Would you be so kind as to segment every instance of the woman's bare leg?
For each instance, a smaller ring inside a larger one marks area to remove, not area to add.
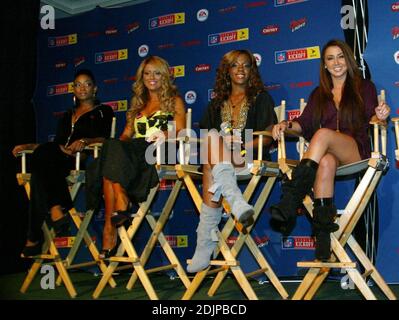
[[[221,193],[229,204],[231,208],[232,213],[238,221],[247,227],[253,223],[252,217],[254,213],[253,207],[248,204],[243,197],[242,193],[237,184],[236,176],[234,167],[245,165],[244,159],[241,157],[239,147],[233,151],[229,150],[222,138],[216,130],[211,130],[208,134],[204,147],[207,152],[205,155],[208,162],[204,161],[204,168],[203,183],[204,191],[203,193],[205,204],[213,208],[220,208],[220,200],[212,201],[213,196],[208,191],[210,187],[219,189],[212,192]]]
[[[319,164],[322,157],[329,153],[336,157],[340,165],[343,165],[362,160],[361,159],[356,141],[351,137],[345,134],[340,133],[330,129],[322,128],[316,132],[312,138],[308,149],[304,156],[304,158],[312,159]]]
[[[319,163],[314,184],[314,193],[315,197],[313,215],[313,230],[316,241],[316,245],[315,256],[317,260],[325,261],[329,260],[331,253],[330,233],[338,230],[339,226],[335,223],[336,209],[333,201],[335,176],[337,167],[341,164],[348,164],[361,160],[357,144],[353,138],[347,135],[339,133],[329,129],[320,129],[315,134],[312,139],[308,150],[304,157],[311,159]]]
[[[111,223],[111,216],[115,209],[115,196],[112,181],[108,180],[107,178],[103,178],[103,190],[105,206],[105,220],[103,232],[103,250],[107,250],[113,248],[115,244],[116,234],[116,229]]]
[[[118,183],[113,183],[112,186],[113,186],[115,201],[115,206],[114,211],[124,211],[128,209],[129,200],[126,190]]]
[[[335,175],[338,164],[338,160],[335,156],[330,153],[328,153],[322,157],[319,163],[319,166],[316,174],[316,178],[314,184],[314,192],[315,198],[332,198],[334,194],[334,189]]]
[[[63,210],[62,212],[62,207],[59,205],[55,205],[50,209],[51,219],[53,221],[55,221],[61,219],[64,215]]]

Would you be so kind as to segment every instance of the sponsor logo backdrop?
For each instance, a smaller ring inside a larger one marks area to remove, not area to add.
[[[369,0],[369,39],[365,54],[365,58],[372,74],[372,78],[378,89],[386,89],[386,99],[392,110],[391,117],[397,117],[399,109],[398,107],[399,95],[399,40],[395,31],[399,23],[399,2],[391,0],[382,1],[374,0]],[[390,162],[390,168],[387,174],[383,177],[378,190],[379,210],[380,221],[379,230],[379,240],[377,266],[382,274],[386,277],[386,281],[393,282],[399,282],[399,275],[398,271],[399,259],[399,239],[398,235],[399,225],[399,217],[398,213],[399,205],[399,177],[398,164],[395,160],[395,153],[396,145],[393,124],[389,122],[387,155]]]
[[[283,0],[251,1],[204,1],[192,2],[165,0],[157,0],[152,2],[119,9],[97,9],[76,17],[56,20],[56,30],[40,30],[39,42],[38,81],[35,98],[38,126],[38,141],[45,141],[53,136],[56,124],[55,116],[72,105],[71,82],[76,68],[91,68],[97,79],[99,89],[98,96],[102,102],[107,102],[115,109],[117,116],[117,135],[121,133],[125,123],[125,111],[128,106],[135,71],[143,58],[149,55],[159,55],[169,62],[181,94],[186,100],[186,105],[193,109],[193,127],[198,129],[198,122],[211,97],[217,66],[223,54],[234,49],[250,49],[256,55],[263,80],[277,106],[283,98],[287,103],[287,108],[291,115],[297,114],[300,98],[306,98],[318,83],[318,71],[321,47],[330,38],[343,38],[343,32],[340,26],[340,16],[341,1],[308,0],[288,1]],[[254,237],[268,240],[259,242],[263,252],[279,276],[300,276],[304,272],[296,267],[296,261],[313,259],[313,242],[308,238],[312,231],[306,217],[298,218],[298,224],[291,238],[284,239],[269,229],[267,207],[279,198],[280,188],[277,184],[253,232]],[[164,233],[172,239],[184,239],[185,246],[176,246],[176,251],[184,266],[187,258],[191,258],[195,245],[195,229],[198,219],[191,200],[184,193],[178,200],[172,217]],[[342,186],[337,193],[337,206],[343,205],[354,187],[352,183],[340,182]],[[241,264],[245,271],[250,271],[256,266],[250,253],[245,249],[241,255]],[[169,191],[165,190],[160,196],[153,212],[160,211]],[[392,23],[386,29],[386,42],[393,47],[392,28],[398,24]],[[297,158],[295,142],[289,145],[288,156]],[[387,70],[399,67],[393,60],[393,51],[384,63],[393,62]],[[391,9],[391,0],[387,12],[397,19],[398,13]],[[101,227],[94,225],[94,231],[101,240]],[[165,258],[161,255],[153,257],[151,261]],[[390,152],[394,148],[392,138]],[[385,205],[394,205],[390,200]],[[382,5],[375,9],[382,11]],[[383,84],[377,81],[378,88]],[[139,242],[144,243],[141,235]]]

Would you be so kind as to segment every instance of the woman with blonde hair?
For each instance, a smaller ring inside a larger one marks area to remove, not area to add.
[[[146,149],[151,144],[167,137],[169,129],[177,132],[185,127],[185,109],[183,101],[179,95],[176,87],[172,82],[168,63],[162,58],[155,56],[151,56],[142,61],[136,72],[136,81],[133,86],[133,95],[130,108],[127,112],[127,120],[126,125],[119,139],[110,139],[105,142],[100,161],[100,175],[103,180],[103,189],[105,204],[105,222],[103,234],[103,249],[100,257],[105,258],[114,255],[117,248],[117,241],[116,228],[130,219],[130,202],[140,202],[145,201],[151,188],[157,184],[159,179],[154,165],[147,163],[145,156]],[[169,121],[174,121],[174,129],[167,125]]]

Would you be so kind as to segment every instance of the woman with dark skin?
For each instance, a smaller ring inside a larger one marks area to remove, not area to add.
[[[223,209],[218,194],[222,195],[228,202],[236,219],[246,227],[253,224],[253,207],[246,202],[237,184],[236,175],[236,170],[243,170],[244,160],[241,151],[244,146],[242,141],[247,141],[245,129],[251,129],[255,131],[264,130],[278,121],[274,111],[274,102],[265,89],[260,77],[254,56],[248,50],[233,50],[224,55],[217,71],[215,89],[214,87],[215,98],[211,101],[205,114],[200,123],[200,128],[210,130],[202,146],[203,162],[203,202],[200,215],[200,220],[197,230],[197,245],[192,261],[187,268],[187,272],[198,272],[208,267],[211,255],[216,246],[216,242],[212,239],[211,234],[217,227],[221,219]],[[258,140],[252,140],[252,135],[244,148],[251,152],[257,146]],[[218,133],[221,128],[234,130],[240,135],[228,135],[223,137]],[[264,138],[263,144],[267,147],[272,142],[272,138]]]
[[[43,235],[41,231],[41,227],[48,211],[50,210],[52,225],[57,236],[61,236],[69,231],[69,219],[66,211],[73,207],[66,179],[75,164],[75,156],[77,152],[82,152],[86,146],[92,143],[101,143],[110,135],[113,113],[112,108],[108,106],[99,104],[95,97],[97,88],[93,74],[88,70],[80,70],[74,76],[74,93],[76,104],[75,108],[67,111],[59,121],[54,141],[41,144],[26,144],[16,146],[12,151],[15,157],[19,151],[29,149],[34,150],[31,161],[31,177],[30,184],[31,188],[29,214],[29,223],[27,241],[22,253],[23,256],[32,256],[40,253],[43,240]]]
[[[287,236],[291,233],[296,224],[296,212],[304,197],[313,187],[314,193],[313,229],[316,240],[316,259],[324,261],[328,260],[331,254],[330,241],[330,233],[338,230],[338,225],[334,223],[336,209],[333,202],[335,174],[338,166],[354,163],[370,156],[370,143],[367,130],[371,120],[386,120],[390,112],[389,106],[383,102],[378,103],[375,86],[371,81],[362,79],[351,49],[347,44],[339,40],[331,40],[323,47],[320,68],[320,85],[311,93],[306,107],[301,116],[293,121],[284,121],[274,126],[272,131],[274,139],[279,139],[281,133],[288,128],[302,135],[310,142],[309,146],[300,163],[293,171],[292,180],[283,183],[281,201],[271,207],[271,227]]]

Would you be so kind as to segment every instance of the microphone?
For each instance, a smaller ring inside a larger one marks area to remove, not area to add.
[[[232,135],[230,136],[235,136],[239,137],[241,141],[240,146],[240,154],[241,156],[245,156],[246,152],[246,150],[243,142],[241,138],[241,131],[238,129],[234,129],[232,128],[230,123],[226,121],[224,122],[222,122],[220,126],[221,127],[221,131],[223,136]],[[235,150],[237,148],[236,147],[233,142],[233,144],[231,146],[231,150]]]

